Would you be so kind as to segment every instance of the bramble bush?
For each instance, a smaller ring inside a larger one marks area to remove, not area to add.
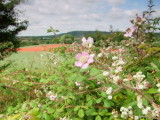
[[[41,60],[46,64],[46,68],[44,68],[44,72],[40,72],[36,71],[34,72],[27,69],[5,72],[1,75],[0,86],[1,91],[0,104],[3,109],[0,118],[2,120],[77,120],[122,120],[126,119],[131,120],[145,120],[160,119],[160,47],[154,46],[154,43],[148,42],[148,25],[145,18],[137,16],[136,20],[130,20],[133,26],[127,30],[124,36],[130,40],[123,40],[119,46],[112,44],[106,48],[104,47],[98,47],[94,46],[94,41],[92,37],[82,38],[82,44],[78,44],[74,43],[72,46],[72,52],[65,52],[65,48],[61,52],[55,51],[57,53],[47,53],[41,56]]]

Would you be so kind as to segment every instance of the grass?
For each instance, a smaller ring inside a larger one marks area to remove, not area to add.
[[[14,53],[10,56],[6,58],[5,59],[4,61],[0,61],[0,65],[4,65],[10,63],[11,63],[9,67],[10,68],[21,69],[26,68],[30,69],[30,68],[34,69],[42,67],[41,64],[41,59],[40,61],[41,57],[41,54],[45,53],[43,52],[16,52],[18,53]]]

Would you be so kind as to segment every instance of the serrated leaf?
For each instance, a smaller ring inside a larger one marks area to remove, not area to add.
[[[152,94],[157,93],[158,93],[158,89],[154,88],[152,88],[147,91],[147,92]]]
[[[101,116],[97,115],[99,116],[96,116],[95,120],[101,120]]]
[[[78,112],[78,116],[81,118],[83,118],[85,114],[84,115],[84,110],[82,109],[81,108]]]
[[[40,113],[39,108],[34,108],[32,109],[27,113],[34,116],[36,116]]]
[[[96,103],[100,103],[102,100],[102,98],[100,98],[96,100]]]

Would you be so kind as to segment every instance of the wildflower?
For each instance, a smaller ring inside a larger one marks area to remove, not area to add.
[[[75,64],[75,66],[80,67],[83,69],[87,68],[90,63],[93,63],[94,59],[93,61],[93,56],[90,55],[86,52],[82,52],[82,54],[78,53],[80,54],[77,54],[76,59],[80,61],[76,61]]]
[[[136,75],[133,76],[134,79],[140,81],[144,79],[145,77],[146,76],[141,73],[143,72],[137,72]]]
[[[56,99],[57,95],[53,95],[55,94],[51,95],[50,96],[50,100],[52,100],[52,101]]]
[[[122,53],[124,51],[123,48],[119,48],[121,49],[118,49],[119,53]]]
[[[159,82],[156,86],[160,88],[160,84]]]
[[[123,35],[126,37],[131,37],[133,34],[137,29],[137,27],[136,26],[132,26],[132,27],[127,29],[125,34]]]
[[[112,59],[113,60],[117,60],[119,58],[117,56],[113,56]]]
[[[87,41],[85,37],[83,37],[82,40],[82,45],[89,48],[92,47],[94,40],[93,42],[93,38],[89,37],[88,37]]]
[[[143,114],[147,115],[149,111],[147,110],[149,109],[143,109],[142,112]]]
[[[57,94],[55,94],[51,91],[49,91],[46,95],[46,97],[50,98],[49,99],[53,101],[54,100],[57,98]]]
[[[109,74],[109,72],[105,71],[103,72],[103,76],[108,76]]]
[[[103,56],[103,55],[104,54],[100,53],[96,56],[99,58]]]
[[[76,87],[77,86],[78,86],[82,85],[78,82],[75,82]]]
[[[134,120],[139,120],[139,118],[140,117],[136,116],[135,115]]]
[[[118,112],[114,109],[113,108],[112,113],[113,117],[116,118],[118,117]]]
[[[114,88],[110,87],[106,90],[106,94],[111,94],[112,93],[112,89]]]
[[[109,94],[108,99],[112,99],[112,96],[110,95]]]

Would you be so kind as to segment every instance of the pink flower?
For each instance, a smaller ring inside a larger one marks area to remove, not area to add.
[[[122,48],[118,49],[119,52],[121,53],[125,50]]]
[[[90,47],[89,48],[93,45],[94,40],[93,42],[93,38],[89,37],[88,37],[87,41],[85,37],[83,37],[82,40],[82,45],[86,47]]]
[[[75,66],[80,67],[83,69],[87,68],[90,63],[93,63],[94,59],[93,61],[93,56],[88,54],[87,52],[82,52],[82,54],[80,54],[80,53],[76,55],[76,59],[79,60],[75,62]]]
[[[52,100],[52,101],[56,99],[57,95],[50,95],[50,100]]]
[[[136,26],[132,26],[132,27],[127,29],[125,34],[123,35],[126,37],[131,37],[133,34],[137,29],[137,27]]]

